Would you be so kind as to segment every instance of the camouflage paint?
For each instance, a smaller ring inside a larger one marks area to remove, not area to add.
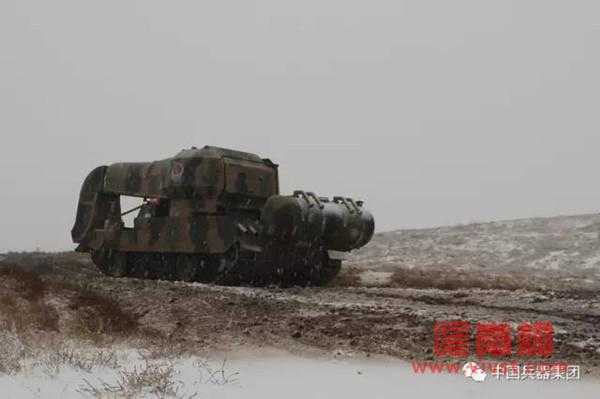
[[[100,167],[91,172],[82,185],[75,226],[72,231],[73,241],[80,244],[79,249],[85,251],[108,249],[126,252],[223,254],[236,243],[244,250],[261,253],[273,241],[296,248],[311,248],[321,242],[325,243],[327,249],[346,251],[365,245],[373,235],[374,225],[373,216],[352,200],[340,197],[331,202],[314,194],[299,191],[290,196],[279,196],[278,166],[267,159],[262,159],[256,155],[238,151],[206,146],[201,149],[194,148],[182,151],[174,157],[154,162],[120,163]],[[133,228],[124,228],[118,198],[123,195],[166,200],[167,214],[157,215],[149,218],[137,217]]]

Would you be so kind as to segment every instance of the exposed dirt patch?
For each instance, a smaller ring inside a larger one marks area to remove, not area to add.
[[[75,328],[79,328],[82,333],[87,334],[118,334],[127,336],[137,331],[138,325],[136,318],[134,316],[124,312],[116,300],[96,293],[91,291],[83,290],[75,292],[70,301],[69,307],[75,314]]]
[[[123,312],[115,299],[89,289],[85,281],[70,281],[66,275],[55,275],[51,278],[43,273],[38,274],[35,269],[22,267],[19,263],[4,263],[0,267],[0,322],[4,329],[13,330],[19,334],[29,337],[27,341],[34,341],[42,336],[52,335],[81,336],[87,338],[103,335],[111,336],[120,335],[126,336],[136,332],[138,325],[135,317]]]
[[[412,275],[407,269],[397,273],[388,287],[360,287],[351,269],[340,286],[317,288],[264,288],[224,287],[192,283],[107,278],[98,274],[85,256],[57,255],[37,255],[36,262],[44,266],[38,271],[21,258],[11,263],[11,255],[0,263],[0,269],[8,267],[16,268],[0,272],[0,314],[5,321],[27,316],[20,329],[31,331],[43,330],[53,334],[87,339],[90,335],[100,342],[120,340],[145,348],[150,356],[191,352],[199,353],[212,349],[230,349],[241,346],[269,346],[301,351],[311,348],[333,351],[385,354],[405,358],[433,359],[433,322],[450,319],[469,320],[473,325],[479,321],[508,322],[515,328],[517,323],[550,320],[555,328],[555,359],[582,365],[588,371],[597,372],[600,367],[600,302],[586,287],[578,289],[575,285],[561,291],[555,290],[551,283],[533,279],[524,283],[519,275],[513,280],[485,280],[484,275],[424,269]],[[55,315],[52,323],[41,320],[41,314]]]

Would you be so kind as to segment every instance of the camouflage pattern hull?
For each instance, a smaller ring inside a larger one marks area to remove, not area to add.
[[[279,195],[278,169],[276,164],[252,154],[212,147],[184,150],[173,158],[149,163],[120,163],[97,168],[88,175],[82,187],[75,224],[72,230],[73,241],[79,244],[78,250],[90,253],[94,262],[102,272],[111,276],[237,284],[322,285],[334,278],[341,266],[340,254],[365,245],[374,233],[374,221],[372,215],[362,207],[362,202],[343,197],[334,197],[332,201],[309,192],[297,191],[292,195]],[[133,227],[124,226],[120,201],[122,195],[144,198],[145,202],[140,208]]]

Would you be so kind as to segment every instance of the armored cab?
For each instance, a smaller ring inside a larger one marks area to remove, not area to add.
[[[95,264],[106,274],[117,277],[130,277],[240,284],[322,285],[332,279],[340,269],[341,261],[338,254],[364,246],[373,236],[375,219],[363,207],[363,203],[346,197],[321,198],[311,192],[296,191],[291,195],[279,195],[278,165],[253,154],[215,147],[185,149],[172,158],[148,163],[118,163],[94,169],[86,178],[81,189],[75,224],[71,232],[78,251],[89,252]],[[121,209],[120,196],[140,197],[144,201],[141,206],[125,211]],[[132,228],[123,224],[123,215],[137,211]]]

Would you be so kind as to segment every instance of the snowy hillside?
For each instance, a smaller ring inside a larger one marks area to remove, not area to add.
[[[425,229],[401,230],[376,234],[370,244],[350,256],[349,264],[361,270],[392,273],[398,270],[432,269],[485,274],[505,274],[526,273],[532,276],[573,278],[585,283],[597,282],[600,275],[600,215],[563,216],[548,218],[536,218]]]

